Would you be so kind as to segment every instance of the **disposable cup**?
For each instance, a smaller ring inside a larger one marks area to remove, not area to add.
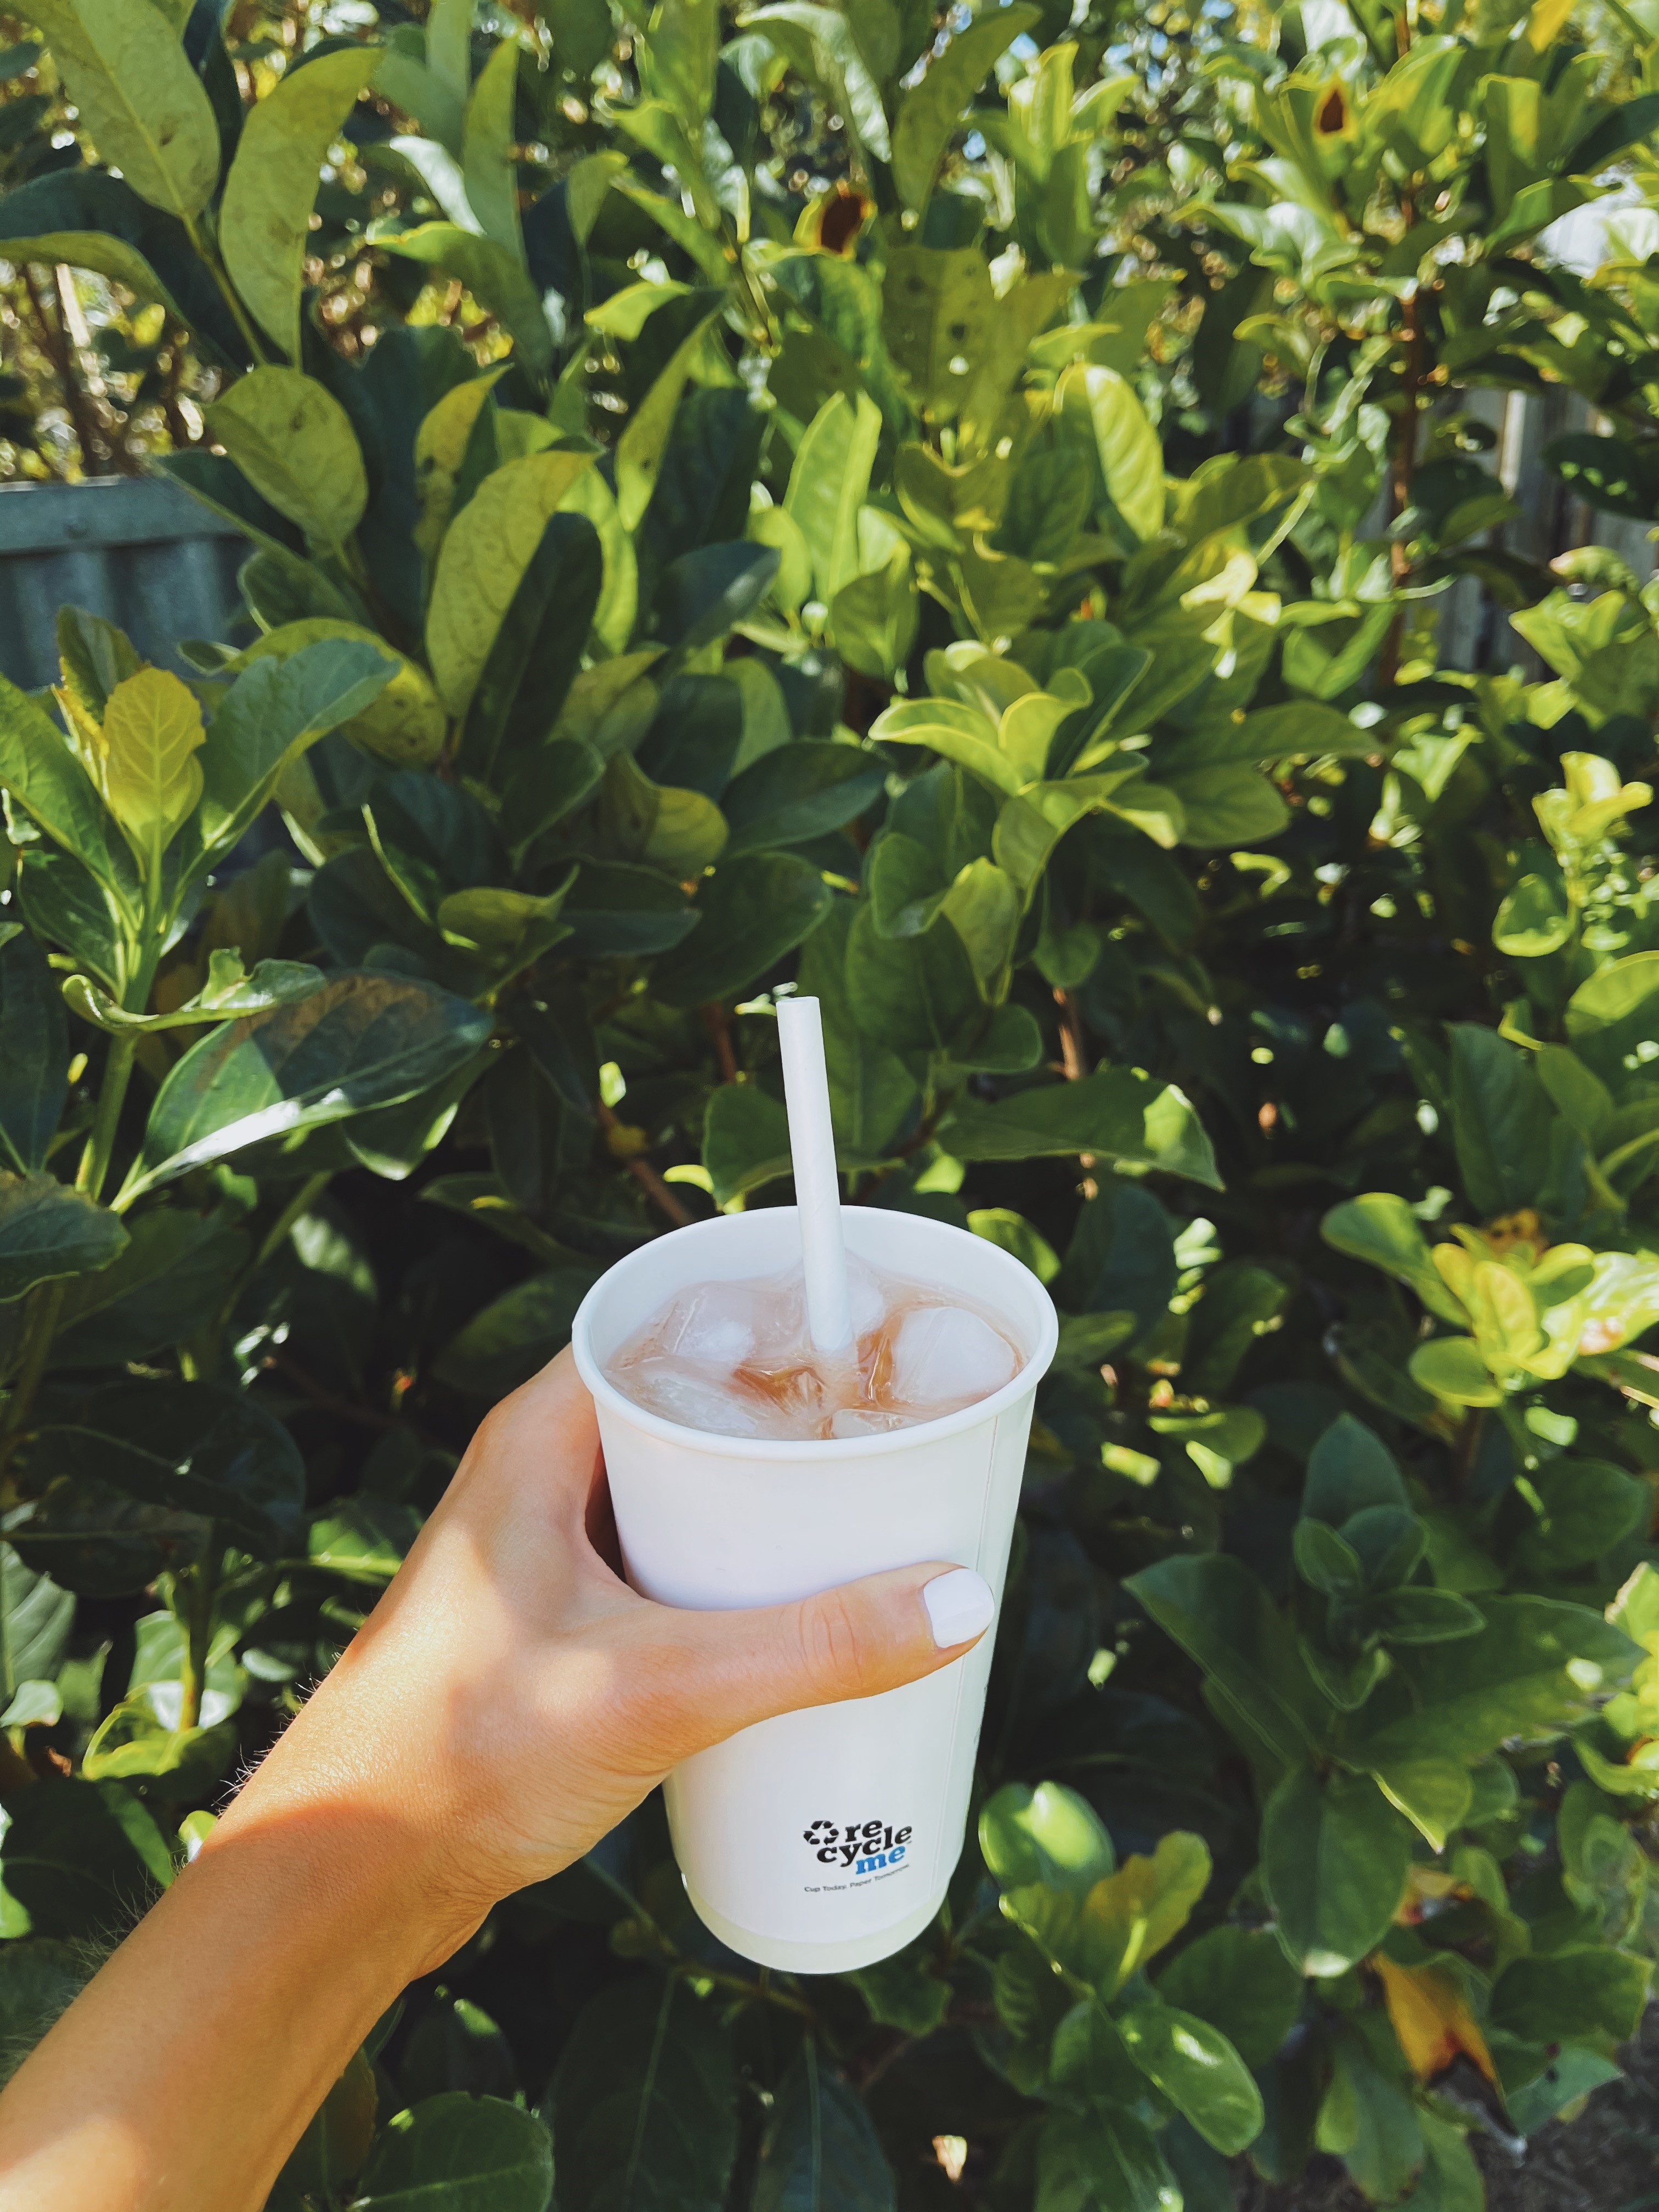
[[[684,1427],[632,1403],[603,1371],[622,1346],[678,1291],[709,1281],[762,1279],[799,1267],[799,1235],[794,1208],[764,1208],[695,1224],[654,1241],[613,1267],[586,1295],[572,1327],[578,1369],[594,1398],[626,1572],[635,1589],[664,1604],[704,1609],[764,1606],[798,1599],[866,1574],[932,1559],[976,1569],[1000,1602],[1036,1388],[1052,1360],[1058,1334],[1054,1307],[1036,1276],[996,1245],[952,1226],[899,1212],[854,1206],[844,1212],[847,1250],[868,1264],[977,1304],[997,1317],[1022,1355],[1016,1376],[976,1405],[909,1429],[850,1439],[794,1442],[724,1437]],[[684,1761],[665,1790],[673,1845],[692,1906],[733,1951],[767,1966],[805,1973],[857,1970],[902,1948],[933,1919],[961,1852],[994,1639],[990,1631],[968,1655],[925,1679],[876,1697],[800,1711],[763,1722]]]

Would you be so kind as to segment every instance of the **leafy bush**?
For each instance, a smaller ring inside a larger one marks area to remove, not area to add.
[[[12,260],[94,272],[104,330],[154,308],[204,409],[205,442],[157,430],[156,464],[248,535],[241,634],[183,643],[192,681],[145,665],[107,622],[67,609],[53,700],[0,689],[11,914],[0,957],[0,1300],[7,1356],[0,2016],[27,2042],[136,1889],[170,1879],[239,1757],[266,1742],[391,1577],[483,1407],[553,1353],[596,1273],[670,1223],[789,1194],[773,996],[793,982],[822,999],[848,1197],[945,1218],[1012,1249],[1053,1288],[1064,1328],[1040,1408],[984,1737],[980,1820],[939,1925],[895,1960],[834,1981],[757,1978],[691,1918],[651,1805],[567,1875],[517,1897],[353,2062],[272,2201],[545,2206],[550,2128],[562,2212],[632,2203],[1213,2212],[1239,2154],[1276,2180],[1330,2153],[1371,2201],[1462,2212],[1482,2191],[1448,2067],[1475,2068],[1524,2135],[1613,2076],[1658,1948],[1656,1566],[1659,923],[1652,893],[1659,590],[1594,546],[1544,568],[1501,543],[1513,515],[1472,390],[1571,383],[1606,419],[1554,450],[1565,482],[1614,515],[1655,518],[1653,208],[1623,207],[1592,282],[1540,239],[1619,162],[1650,185],[1651,58],[1578,45],[1559,0],[1419,16],[1289,9],[1262,45],[1229,20],[1160,55],[1157,27],[1018,4],[945,24],[886,0],[779,0],[731,26],[708,0],[666,0],[643,27],[580,0],[480,35],[465,0],[375,30],[228,48],[201,10],[172,39],[148,0],[36,0],[0,240]],[[1435,595],[1464,575],[1496,594],[1543,674],[1439,666]]]

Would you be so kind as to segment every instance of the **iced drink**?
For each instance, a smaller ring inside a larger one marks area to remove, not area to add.
[[[594,1398],[625,1571],[637,1590],[663,1604],[701,1608],[776,1605],[884,1569],[932,1561],[970,1567],[1001,1596],[1035,1391],[1056,1346],[1057,1316],[1036,1275],[988,1241],[927,1218],[871,1206],[843,1209],[854,1326],[845,1353],[809,1353],[800,1307],[803,1235],[796,1208],[767,1206],[694,1224],[646,1245],[614,1266],[590,1291],[572,1327],[576,1363]],[[874,1698],[811,1708],[762,1722],[683,1762],[665,1785],[671,1832],[691,1903],[710,1930],[745,1958],[791,1972],[851,1972],[902,1948],[936,1915],[963,1844],[994,1638],[933,1674]]]
[[[671,1421],[718,1435],[798,1441],[853,1438],[902,1430],[957,1412],[1003,1388],[1020,1369],[1024,1357],[995,1318],[977,1304],[852,1259],[848,1267],[854,1340],[844,1357],[815,1352],[808,1334],[803,1281],[799,1270],[751,1281],[714,1280],[678,1291],[605,1364],[610,1381],[635,1404]]]

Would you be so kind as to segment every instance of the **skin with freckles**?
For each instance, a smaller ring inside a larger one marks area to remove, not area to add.
[[[557,1872],[592,1846],[683,1759],[755,1721],[810,1705],[873,1695],[950,1663],[970,1646],[936,1647],[921,1592],[951,1562],[925,1562],[781,1607],[725,1613],[683,1612],[649,1603],[621,1580],[592,1408],[568,1352],[489,1415],[404,1567],[345,1654],[228,1808],[196,1859],[129,1936],[0,2095],[0,2212],[257,2212],[298,2136],[370,2027],[405,1984],[450,1957],[503,1895]]]

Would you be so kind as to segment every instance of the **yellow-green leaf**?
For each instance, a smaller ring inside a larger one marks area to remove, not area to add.
[[[264,657],[283,660],[319,640],[337,639],[371,645],[396,669],[383,690],[365,711],[340,726],[342,734],[368,752],[397,768],[424,766],[435,758],[441,748],[448,723],[444,706],[428,677],[417,665],[399,653],[376,634],[347,621],[317,616],[284,624],[257,641],[226,665],[225,673],[238,672]]]
[[[199,215],[216,185],[221,150],[210,100],[166,17],[148,0],[29,0],[27,14],[44,32],[82,124],[106,161],[116,167],[140,197],[184,222]]]
[[[238,290],[262,328],[295,360],[299,356],[301,276],[322,163],[386,49],[363,46],[323,54],[281,82],[246,116],[226,185],[219,219],[219,248]]]
[[[203,768],[197,756],[205,738],[201,708],[189,688],[171,672],[148,666],[118,684],[109,696],[99,737],[98,767],[105,801],[136,851],[154,868],[172,835],[193,810],[203,789]]]
[[[464,714],[504,618],[551,516],[593,459],[592,453],[544,451],[508,463],[486,477],[444,536],[425,629],[428,659],[440,692],[453,714]]]
[[[272,365],[259,368],[240,380],[205,410],[209,428],[252,486],[313,541],[338,549],[355,529],[367,504],[368,489],[363,460],[348,416],[324,386],[295,369]]]

